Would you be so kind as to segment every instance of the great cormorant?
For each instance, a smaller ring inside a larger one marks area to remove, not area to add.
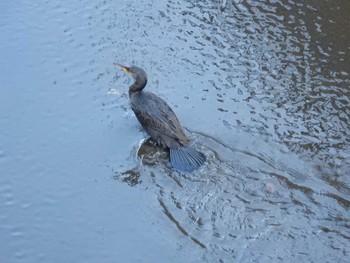
[[[144,70],[135,66],[128,67],[115,63],[115,65],[121,67],[125,72],[133,77],[134,82],[129,88],[129,95],[131,107],[140,123],[150,136],[159,146],[169,149],[171,165],[177,170],[186,171],[191,171],[197,169],[205,162],[206,158],[204,154],[189,146],[190,141],[186,135],[175,114],[168,104],[163,99],[152,93],[143,90],[147,83],[147,76]]]

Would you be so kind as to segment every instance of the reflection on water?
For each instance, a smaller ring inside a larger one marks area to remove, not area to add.
[[[263,1],[227,1],[220,12],[216,3],[202,1],[192,3],[188,10],[182,12],[185,27],[200,27],[196,37],[196,42],[191,44],[192,50],[198,50],[206,62],[197,64],[205,75],[207,70],[214,70],[218,78],[209,81],[212,85],[220,102],[222,111],[227,112],[225,118],[228,122],[245,130],[277,139],[294,151],[310,158],[316,158],[332,167],[336,173],[345,174],[350,168],[349,164],[350,126],[349,119],[350,113],[349,98],[350,94],[349,61],[349,34],[344,30],[350,23],[339,18],[350,8],[348,2],[343,8],[335,8],[331,2],[322,6],[318,3],[295,3],[291,1],[284,5],[278,3]],[[238,105],[248,108],[250,112],[244,111],[244,117],[237,110]],[[329,8],[326,17],[317,11],[322,8],[323,12]],[[333,29],[337,30],[340,35],[333,35]]]

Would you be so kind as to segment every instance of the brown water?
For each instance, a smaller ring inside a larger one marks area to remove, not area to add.
[[[28,1],[20,5],[11,2],[0,4],[1,63],[0,68],[0,236],[0,262],[145,262],[347,262],[350,255],[350,178],[350,32],[350,1],[163,1],[107,1],[81,1],[36,3]],[[147,89],[161,96],[172,106],[195,146],[206,154],[208,161],[199,171],[189,174],[176,173],[169,166],[166,154],[149,142],[128,105],[127,90],[132,80],[113,66],[113,62],[138,65],[147,71],[149,79]]]

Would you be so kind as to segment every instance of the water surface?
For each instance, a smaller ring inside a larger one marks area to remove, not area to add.
[[[37,3],[27,1],[19,5],[13,2],[1,3],[0,30],[0,175],[0,262],[336,262],[347,262],[349,257],[350,157],[350,76],[350,36],[349,1],[163,1],[107,1],[61,3],[56,1]],[[177,173],[169,167],[166,154],[149,142],[129,107],[127,93],[131,79],[113,66],[114,62],[139,65],[147,71],[149,79],[147,88],[165,99],[174,109],[195,146],[206,154],[208,161],[200,170],[190,174]]]

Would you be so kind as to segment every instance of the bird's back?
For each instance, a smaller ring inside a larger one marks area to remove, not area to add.
[[[163,99],[150,92],[144,91],[141,91],[130,94],[131,107],[140,123],[152,138],[160,145],[172,149],[176,149],[189,144],[189,140],[185,134],[175,114],[167,103]]]

